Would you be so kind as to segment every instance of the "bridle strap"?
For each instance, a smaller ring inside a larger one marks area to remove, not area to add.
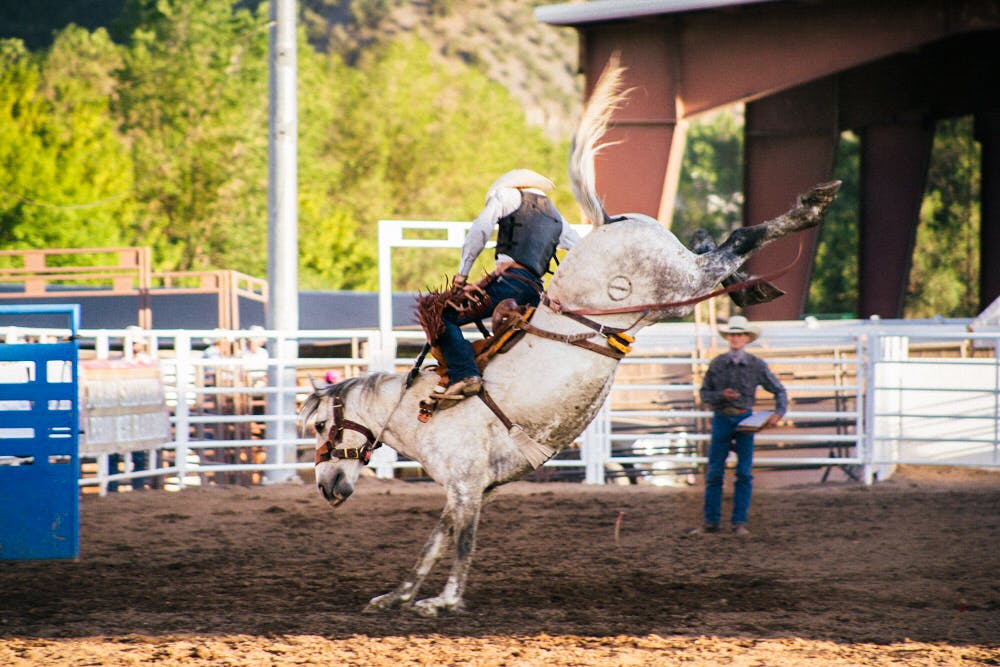
[[[622,333],[629,330],[635,323],[629,327],[619,328],[611,327],[597,322],[584,316],[588,314],[601,314],[605,312],[610,313],[612,311],[588,312],[577,310],[563,310],[548,297],[547,293],[540,294],[540,300],[556,312],[580,323],[602,335],[607,336]]]
[[[344,418],[344,404],[339,396],[333,396],[333,426],[328,432],[327,440],[315,451],[315,464],[330,460],[335,456],[340,459],[361,460],[366,465],[369,461],[373,450],[383,445],[368,428],[361,424]],[[362,447],[337,447],[342,441],[345,429],[356,431],[365,437],[366,441]]]
[[[573,345],[619,360],[626,355],[613,347],[608,347],[586,340],[594,335],[588,332],[577,334],[559,334],[541,329],[525,321],[521,320],[513,323],[512,327],[543,338]],[[622,333],[627,329],[614,329],[604,328],[603,332],[597,331],[607,337]]]
[[[803,239],[800,237],[796,256],[789,264],[777,271],[760,276],[755,276],[748,279],[713,291],[706,294],[682,300],[623,307],[615,309],[581,309],[561,310],[557,311],[569,317],[592,315],[636,313],[642,313],[643,316],[649,312],[684,306],[693,305],[712,298],[754,286],[758,284],[776,279],[789,271],[799,260],[803,251]],[[546,298],[546,302],[550,301]]]

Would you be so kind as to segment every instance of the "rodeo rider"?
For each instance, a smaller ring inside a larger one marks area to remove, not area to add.
[[[543,289],[542,276],[548,273],[557,248],[570,250],[581,238],[567,223],[545,193],[555,187],[550,180],[529,169],[516,169],[497,179],[488,190],[484,207],[472,224],[462,248],[460,266],[452,281],[453,289],[463,289],[477,306],[470,308],[446,307],[442,316],[444,331],[435,342],[447,363],[448,387],[436,387],[435,396],[443,410],[468,396],[476,395],[482,387],[482,379],[470,344],[461,333],[462,325],[491,315],[497,304],[512,297],[518,305],[537,306]],[[496,271],[477,285],[466,285],[468,274],[497,226]]]

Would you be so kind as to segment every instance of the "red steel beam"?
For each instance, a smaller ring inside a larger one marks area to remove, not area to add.
[[[859,315],[866,318],[875,315],[887,318],[901,318],[903,313],[903,305],[933,139],[933,124],[919,118],[890,124],[870,126],[861,131],[861,156],[859,230]]]
[[[980,261],[979,312],[983,310],[1000,296],[1000,214],[1000,110],[993,110],[976,115],[976,137],[981,145],[981,198]]]
[[[753,99],[786,89],[946,37],[955,29],[947,3],[937,0],[904,0],[876,2],[858,0],[826,3],[767,3],[744,9],[737,13],[717,12],[694,13],[684,17],[682,36],[684,106],[689,114],[704,112],[722,105]]]
[[[993,85],[1000,70],[993,31],[1000,28],[1000,0],[838,0],[834,2],[773,3],[667,15],[634,21],[581,25],[581,66],[586,76],[588,94],[612,52],[619,51],[628,70],[627,84],[634,87],[628,103],[618,114],[607,139],[622,142],[607,149],[597,163],[598,189],[612,213],[635,211],[652,215],[668,226],[682,158],[686,118],[732,103],[747,102],[745,223],[754,225],[785,210],[796,194],[829,177],[839,129],[862,127],[867,146],[866,176],[862,174],[861,315],[899,316],[901,310],[931,137],[897,120],[913,110],[934,118],[962,110],[996,109],[999,86]],[[757,319],[792,319],[802,315],[818,233],[805,235],[805,256],[778,284],[790,294],[778,301],[749,308],[748,315]],[[1000,175],[986,176],[1000,161],[995,146],[989,158],[984,150],[983,203],[983,258],[1000,245],[1000,193],[985,194],[1000,187]],[[773,246],[749,266],[754,273],[770,271],[795,257],[796,242],[789,240]],[[981,296],[1000,293],[1000,276],[983,261]]]
[[[613,52],[620,52],[622,66],[626,67],[625,86],[631,89],[627,101],[614,116],[613,124],[604,140],[611,144],[598,155],[596,166],[598,191],[610,213],[637,212],[656,217],[668,227],[683,153],[684,127],[677,101],[679,96],[677,71],[678,63],[670,26],[663,24],[611,27],[589,37],[583,54],[584,70],[587,74],[586,93],[588,97]]]
[[[750,103],[746,106],[744,192],[744,225],[762,224],[788,210],[797,196],[817,184],[830,179],[839,132],[837,126],[836,84],[832,77]],[[772,302],[748,307],[747,314],[753,320],[798,319],[802,314],[806,301],[819,230],[813,229],[776,242],[746,263],[749,272],[757,276],[791,265],[791,270],[773,282],[786,291],[786,295]],[[796,260],[801,242],[803,254]]]

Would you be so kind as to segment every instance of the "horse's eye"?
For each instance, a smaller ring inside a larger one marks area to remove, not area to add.
[[[324,430],[326,425],[326,421],[324,420],[322,421],[317,421],[314,426],[316,431],[321,434]]]

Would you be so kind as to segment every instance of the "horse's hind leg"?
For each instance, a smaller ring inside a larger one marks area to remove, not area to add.
[[[741,256],[750,254],[767,244],[791,233],[814,227],[821,223],[827,209],[833,201],[841,185],[840,180],[816,185],[806,193],[800,196],[795,206],[783,214],[762,224],[737,229],[731,235],[718,249]]]
[[[799,197],[796,206],[778,217],[758,225],[740,228],[733,231],[723,244],[698,256],[698,263],[702,267],[703,275],[712,283],[721,281],[731,275],[751,256],[766,245],[789,234],[816,226],[823,220],[826,210],[833,201],[840,186],[839,180],[818,185]],[[700,247],[706,246],[703,238]]]
[[[420,556],[411,572],[404,579],[397,588],[389,593],[373,598],[364,609],[366,613],[380,610],[412,605],[413,600],[426,577],[432,570],[438,559],[451,531],[452,523],[452,515],[451,508],[446,506],[437,524],[426,541]]]
[[[749,305],[765,303],[782,296],[785,292],[773,284],[767,281],[759,281],[742,288],[730,291],[729,296],[736,305],[742,308]],[[700,229],[694,233],[690,246],[691,251],[697,254],[704,254],[716,250],[717,246],[714,240],[706,230]],[[741,269],[738,269],[730,275],[722,280],[723,287],[727,287],[750,280],[750,276]]]

